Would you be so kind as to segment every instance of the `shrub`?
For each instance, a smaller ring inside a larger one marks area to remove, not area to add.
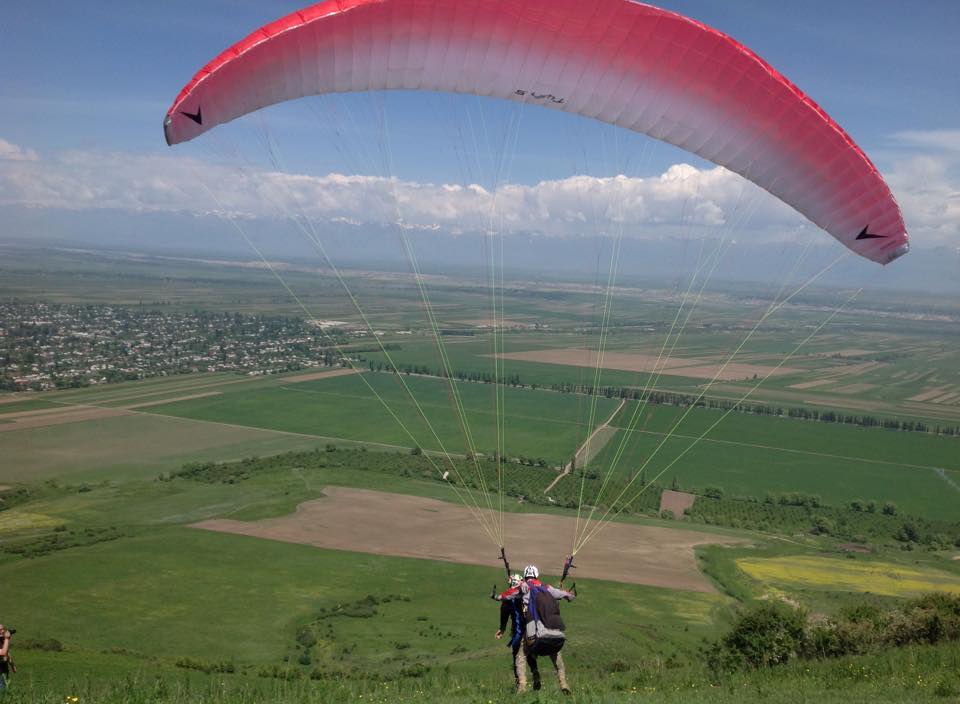
[[[855,623],[847,621],[836,622],[828,621],[811,626],[805,637],[802,653],[805,657],[821,659],[860,654],[865,653],[877,643],[876,632],[872,622]]]
[[[430,668],[420,663],[416,663],[405,667],[400,670],[399,674],[401,677],[414,678],[419,678],[424,676],[428,673]]]
[[[814,520],[811,532],[816,535],[830,535],[836,532],[836,526],[831,520],[823,516],[817,516]]]
[[[312,647],[316,644],[317,640],[311,629],[305,626],[299,628],[296,635],[296,642],[303,647],[308,649]]]
[[[806,612],[781,602],[767,602],[748,610],[737,619],[732,628],[708,653],[709,665],[716,671],[726,671],[748,668],[759,668],[788,662],[800,653],[804,642],[806,618]]]

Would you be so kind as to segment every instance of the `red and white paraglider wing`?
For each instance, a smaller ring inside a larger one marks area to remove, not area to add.
[[[584,115],[664,140],[744,176],[784,201],[856,253],[884,264],[908,251],[908,239],[901,212],[886,183],[860,148],[816,103],[753,52],[722,33],[683,16],[629,0],[483,0],[327,0],[261,28],[211,61],[184,87],[167,114],[163,128],[169,145],[189,140],[214,127],[265,106],[304,96],[333,92],[396,89],[460,92],[511,99]]]

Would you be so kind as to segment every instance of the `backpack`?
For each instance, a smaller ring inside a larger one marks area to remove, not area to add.
[[[526,628],[525,633],[525,641],[528,653],[535,656],[546,656],[558,653],[562,648],[565,642],[564,624],[560,616],[559,605],[557,601],[544,586],[537,584],[530,587]]]

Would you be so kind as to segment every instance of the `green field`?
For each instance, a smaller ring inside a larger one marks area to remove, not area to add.
[[[448,384],[443,380],[419,377],[402,378],[430,423],[423,422],[415,405],[395,376],[386,374],[365,374],[364,378],[385,401],[389,410],[374,396],[362,379],[350,376],[282,386],[268,390],[236,393],[151,407],[151,413],[345,439],[463,453],[467,451],[458,416],[451,407]],[[569,457],[584,438],[585,407],[588,402],[583,397],[540,391],[506,389],[505,394],[506,444],[511,454],[541,457],[556,465]],[[492,397],[493,387],[487,384],[456,383],[475,450],[490,454],[496,450],[495,419]],[[605,418],[616,408],[616,402],[602,398],[597,404],[600,417]],[[392,416],[390,411],[402,420],[412,436],[407,435]]]
[[[459,457],[472,447],[490,458],[497,448],[494,384],[456,381],[472,441],[467,442],[444,378],[366,370],[388,360],[369,335],[350,341],[347,353],[363,374],[307,381],[290,380],[303,372],[265,376],[202,373],[25,395],[4,395],[0,407],[0,486],[0,561],[3,622],[19,630],[11,702],[195,703],[461,701],[472,704],[513,699],[507,649],[493,638],[498,616],[488,590],[504,576],[493,546],[488,567],[346,552],[197,530],[189,524],[214,517],[250,521],[289,514],[331,484],[457,501],[435,470],[443,450]],[[960,568],[960,438],[735,412],[711,429],[723,411],[650,404],[630,428],[633,400],[613,419],[613,437],[581,473],[565,476],[549,498],[541,492],[589,435],[592,406],[595,426],[615,412],[620,398],[550,390],[554,386],[636,387],[738,401],[755,383],[638,373],[507,359],[503,371],[521,384],[504,388],[506,510],[573,516],[581,479],[584,508],[597,502],[598,485],[625,438],[611,486],[619,487],[648,460],[649,500],[618,520],[746,538],[747,546],[698,548],[698,561],[718,591],[710,595],[581,578],[577,602],[562,607],[571,638],[564,652],[577,701],[722,702],[948,702],[960,694],[960,648],[956,643],[881,650],[857,657],[799,661],[771,670],[717,674],[706,669],[703,648],[727,630],[743,608],[777,599],[795,602],[822,618],[862,604],[887,608],[928,590],[956,591]],[[960,311],[954,302],[881,294],[840,316],[788,363],[797,372],[765,381],[749,400],[785,408],[812,408],[949,426],[959,424],[960,356],[956,333],[928,312],[953,319]],[[297,304],[266,271],[211,262],[50,251],[3,263],[0,296],[11,299],[301,315]],[[505,352],[599,347],[603,289],[584,281],[531,284],[518,279],[504,291],[504,317],[520,326],[502,332]],[[347,271],[347,279],[397,364],[441,369],[435,342],[408,274]],[[483,325],[490,299],[484,280],[426,277],[441,328],[457,332],[440,338],[455,372],[490,374],[493,336]],[[737,348],[775,290],[720,283],[702,301],[673,350],[674,357],[723,359]],[[657,355],[680,301],[675,281],[625,283],[616,292],[606,350]],[[836,305],[840,291],[811,288],[758,331],[733,361],[775,365]],[[357,322],[358,317],[335,279],[303,266],[283,274],[316,317]],[[659,518],[658,492],[675,481],[682,490],[723,489],[712,514],[700,498],[687,522]],[[769,504],[780,525],[737,522],[733,513],[760,512],[766,494],[818,494],[825,510]],[[31,419],[89,407],[123,415],[30,427]],[[894,516],[860,514],[847,505],[855,500],[897,503]],[[530,700],[554,701],[558,696],[548,668],[545,690]]]
[[[750,496],[762,499],[767,492],[807,492],[817,494],[829,505],[841,505],[856,499],[893,501],[910,513],[955,519],[960,493],[934,470],[946,467],[946,476],[960,478],[960,438],[862,428],[732,413],[700,440],[696,440],[724,415],[719,411],[696,409],[687,411],[665,406],[650,406],[639,415],[633,434],[621,429],[594,464],[605,473],[621,451],[614,473],[631,477],[650,459],[644,472],[650,482],[663,471],[661,480],[666,483],[676,478],[682,487],[703,489],[715,485],[735,495]],[[614,424],[621,428],[627,425],[633,410],[627,407]],[[664,442],[665,435],[676,425],[678,429]]]
[[[381,691],[389,701],[427,695],[471,702],[509,697],[510,675],[506,649],[492,638],[498,611],[487,597],[490,583],[503,581],[494,560],[489,568],[325,550],[192,529],[185,525],[205,517],[228,516],[248,520],[285,513],[332,482],[428,495],[446,492],[442,484],[339,467],[338,453],[325,453],[333,464],[305,474],[282,464],[239,483],[177,481],[115,481],[78,493],[75,486],[37,487],[34,500],[3,513],[39,516],[46,520],[0,534],[0,548],[42,539],[54,525],[65,525],[72,535],[94,535],[110,526],[120,537],[26,558],[0,552],[0,580],[18,597],[4,604],[4,618],[35,641],[57,639],[64,651],[19,650],[15,696],[52,691],[104,701],[128,701],[133,694],[109,688],[155,686],[159,677],[170,701],[215,701],[229,690],[238,702],[268,696],[277,701],[333,700]],[[761,678],[736,675],[711,684],[698,664],[700,643],[717,635],[731,619],[735,602],[731,597],[581,579],[578,601],[563,608],[573,637],[564,652],[572,684],[586,701],[618,701],[642,695],[653,701],[742,701],[745,687],[755,697],[777,702],[779,686],[802,686],[814,693],[851,688],[874,699],[926,701],[928,691],[902,675],[958,659],[956,649],[917,650],[857,660],[857,666],[876,669],[875,677],[846,681],[843,662],[788,668]],[[738,594],[737,579],[759,594],[766,588],[737,568],[738,560],[753,553],[766,560],[809,560],[817,548],[803,546],[715,551],[709,568],[723,590]],[[328,673],[323,681],[301,680],[289,683],[261,676],[273,666],[308,673],[317,667]],[[793,590],[790,595],[830,613],[850,600],[832,602],[821,584],[815,594]],[[309,647],[309,665],[300,664],[305,651],[296,638],[305,626],[317,641]],[[918,556],[923,574],[935,574],[935,558]],[[231,672],[206,675],[184,667],[223,667]],[[931,691],[943,679],[928,673]],[[392,460],[370,452],[369,463]],[[556,690],[548,678],[546,696]]]
[[[819,494],[826,503],[841,505],[856,499],[892,500],[910,513],[953,519],[960,493],[933,470],[940,468],[960,480],[960,439],[737,413],[730,414],[700,442],[671,465],[706,430],[723,417],[720,411],[649,405],[638,417],[633,434],[621,430],[593,463],[595,471],[606,473],[624,437],[628,437],[615,472],[624,477],[633,476],[675,424],[677,428],[644,470],[648,480],[664,471],[665,482],[676,477],[682,486],[700,488],[716,484],[730,493],[762,498],[766,492],[798,491]],[[149,407],[149,413],[240,425],[300,434],[401,446],[414,444],[358,377],[341,377],[319,381],[248,389],[246,385],[223,387],[223,395]],[[507,419],[506,454],[543,457],[553,464],[562,463],[585,438],[591,400],[586,396],[508,388],[505,403]],[[419,377],[404,378],[448,451],[464,453],[461,429],[450,407],[446,381]],[[476,449],[491,452],[495,445],[490,385],[459,383]],[[437,450],[441,448],[391,374],[365,374],[366,378],[401,418],[422,447]],[[616,402],[603,398],[597,401],[596,422],[606,419]],[[628,425],[636,405],[629,403],[613,423],[618,429]]]

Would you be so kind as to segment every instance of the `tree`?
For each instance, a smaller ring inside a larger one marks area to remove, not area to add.
[[[892,516],[896,515],[898,510],[896,505],[893,501],[888,501],[883,504],[882,513],[885,515]]]

